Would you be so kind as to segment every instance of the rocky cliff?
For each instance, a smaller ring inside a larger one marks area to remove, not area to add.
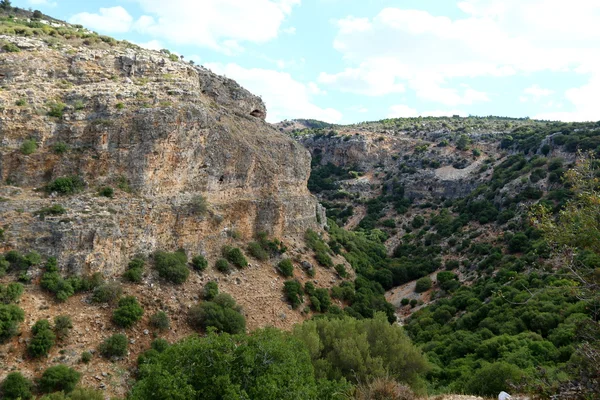
[[[0,56],[0,179],[0,224],[4,229],[3,251],[10,249],[35,250],[45,255],[58,257],[60,265],[70,272],[102,272],[106,275],[119,274],[132,254],[181,248],[193,253],[207,252],[211,242],[217,242],[232,231],[248,239],[261,230],[279,237],[297,234],[318,226],[318,203],[305,187],[310,171],[310,155],[301,145],[275,130],[264,121],[266,110],[263,102],[233,81],[183,61],[165,52],[153,52],[125,43],[54,41],[14,36],[0,36],[0,42],[9,45]],[[82,191],[75,196],[64,196],[44,189],[50,183],[63,176],[83,178]],[[61,205],[67,213],[41,218],[36,212],[52,205]],[[101,187],[115,188],[114,198],[97,196]],[[203,202],[201,213],[195,208],[198,201]]]

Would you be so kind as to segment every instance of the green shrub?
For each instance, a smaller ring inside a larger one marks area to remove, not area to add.
[[[428,371],[429,366],[425,358],[405,333],[403,329],[396,325],[390,325],[385,313],[377,313],[374,318],[357,320],[349,317],[328,319],[326,318],[312,319],[294,327],[293,336],[304,343],[311,351],[311,356],[316,376],[338,380],[344,378],[352,382],[367,382],[377,378],[387,377],[412,385],[420,385],[421,377]]]
[[[236,267],[241,268],[247,267],[248,263],[242,252],[239,248],[236,248],[228,246],[224,246],[222,250],[223,256]]]
[[[214,281],[209,281],[205,286],[203,292],[203,298],[208,301],[210,301],[214,299],[219,293],[218,284]]]
[[[49,110],[47,114],[49,116],[58,118],[62,118],[64,113],[64,110],[66,106],[66,104],[60,102],[56,102],[54,103],[50,103],[49,106]]]
[[[284,293],[287,299],[291,304],[293,309],[296,309],[303,301],[303,295],[302,286],[299,281],[295,280],[289,280],[284,283]]]
[[[54,333],[51,329],[48,320],[39,320],[32,326],[32,337],[28,346],[27,351],[30,356],[35,358],[43,356],[46,356],[51,347],[54,345],[56,337]]]
[[[67,152],[69,148],[67,144],[63,142],[58,142],[54,144],[52,148],[54,153],[59,154],[63,154]]]
[[[46,216],[50,215],[55,216],[65,214],[67,211],[62,205],[58,204],[54,204],[54,205],[47,207],[45,207],[41,209],[36,212],[36,215],[40,216],[41,219],[45,219]]]
[[[202,255],[198,255],[192,258],[192,267],[197,271],[201,272],[205,270],[208,266],[208,262],[204,256]]]
[[[65,365],[59,365],[53,366],[45,370],[38,382],[38,388],[41,393],[48,393],[58,391],[63,391],[66,393],[73,391],[80,379],[81,374]]]
[[[402,298],[401,303],[402,306],[405,306],[409,304],[409,299],[407,298]]]
[[[279,262],[278,267],[279,272],[285,277],[292,277],[293,275],[293,271],[294,267],[292,261],[289,259],[283,259],[283,260]]]
[[[263,261],[265,261],[269,259],[269,253],[264,249],[263,248],[260,243],[256,242],[252,242],[248,244],[248,253],[253,257],[258,260]]]
[[[22,294],[24,290],[23,285],[19,283],[9,283],[8,285],[4,285],[0,284],[0,303],[7,304],[13,303],[18,301]]]
[[[181,250],[173,253],[163,252],[156,252],[154,256],[154,264],[155,268],[158,272],[160,277],[175,284],[181,284],[185,282],[189,275],[189,269],[187,266],[187,255]]]
[[[22,143],[20,150],[22,154],[27,155],[33,154],[37,149],[38,148],[37,143],[35,140],[27,140]]]
[[[86,364],[88,363],[92,360],[92,356],[93,357],[91,353],[87,351],[86,351],[81,354],[81,362],[82,362]]]
[[[112,319],[115,324],[119,326],[124,328],[128,328],[132,326],[141,319],[144,312],[142,308],[137,300],[134,296],[127,296],[120,299],[118,303],[118,307],[113,313]]]
[[[231,270],[229,262],[226,259],[222,258],[220,259],[218,259],[215,264],[215,268],[219,271],[225,274],[228,274],[230,271]]]
[[[336,266],[335,264],[335,269],[338,275],[342,278],[347,278],[348,276],[348,274],[344,265],[342,264],[337,264]]]
[[[160,338],[154,340],[151,344],[151,348],[156,351],[160,353],[164,352],[170,345],[168,341],[164,339]]]
[[[0,304],[0,343],[4,342],[11,337],[17,334],[19,325],[24,319],[24,311],[20,308],[14,305],[8,305]]]
[[[76,387],[73,391],[67,394],[63,392],[57,392],[46,395],[40,398],[40,400],[104,400],[104,394],[102,391],[96,390],[90,388]]]
[[[485,396],[493,396],[509,387],[512,384],[517,384],[520,380],[523,374],[517,366],[509,364],[505,362],[497,362],[492,364],[486,364],[481,368],[477,370],[467,384],[467,389],[469,393]]]
[[[179,56],[178,56],[175,54],[170,54],[169,57],[170,60],[174,62],[180,61],[179,60]]]
[[[144,258],[141,256],[136,256],[129,262],[127,271],[123,274],[124,280],[135,283],[141,283],[142,279],[145,262]]]
[[[150,325],[156,329],[160,331],[165,331],[169,329],[170,325],[170,323],[168,315],[163,311],[159,311],[151,316],[150,319]]]
[[[27,400],[32,398],[32,389],[33,385],[31,381],[26,378],[19,372],[10,372],[0,385],[0,398],[7,400]]]
[[[46,191],[50,193],[55,192],[62,195],[71,195],[76,193],[82,191],[85,186],[83,179],[77,176],[70,176],[66,177],[62,177],[58,178],[46,186]]]
[[[411,299],[409,305],[410,303],[411,308],[414,308],[418,303],[419,302],[415,299]]]
[[[21,51],[19,47],[11,43],[7,43],[2,47],[4,51],[9,52],[19,52]]]
[[[315,258],[319,264],[327,268],[331,268],[334,265],[332,260],[328,253],[327,253],[323,251],[317,251],[315,254]]]
[[[188,316],[191,327],[205,330],[210,327],[215,328],[218,332],[237,333],[244,332],[246,323],[245,318],[241,313],[241,309],[230,295],[223,293],[216,296],[212,301],[206,301],[192,307],[189,312]]]
[[[127,353],[127,349],[128,341],[126,336],[121,334],[115,334],[104,340],[100,345],[99,350],[100,354],[107,358],[116,357],[124,357]]]
[[[69,335],[69,331],[73,328],[72,321],[70,317],[66,315],[59,315],[54,318],[54,331],[56,335],[59,340],[64,340]]]
[[[424,292],[432,288],[432,282],[430,278],[428,277],[424,277],[417,280],[415,288],[415,292],[420,293]]]
[[[103,197],[112,198],[114,197],[114,190],[113,188],[108,186],[105,186],[100,188],[98,194]]]
[[[94,290],[91,300],[95,303],[105,303],[116,304],[122,296],[123,291],[121,285],[116,282],[109,282],[111,283],[106,283],[99,286]]]
[[[120,102],[116,104],[115,107],[116,108],[119,110],[121,110],[125,108],[125,105],[121,102]]]

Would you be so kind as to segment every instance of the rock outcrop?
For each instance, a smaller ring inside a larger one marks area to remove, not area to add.
[[[310,155],[302,146],[274,129],[264,121],[266,109],[262,101],[232,80],[218,76],[203,68],[176,60],[168,54],[144,50],[136,46],[74,46],[64,43],[51,47],[43,40],[0,35],[0,41],[14,43],[22,51],[0,54],[0,101],[2,108],[0,114],[0,227],[4,228],[4,251],[12,248],[37,251],[58,257],[60,265],[72,272],[103,272],[108,275],[120,272],[133,253],[182,248],[194,253],[206,251],[207,244],[233,232],[248,239],[261,230],[279,237],[301,233],[308,228],[317,228],[324,218],[316,200],[307,190],[306,184],[310,171]],[[79,175],[86,183],[83,192],[72,197],[45,192],[44,187],[56,178]],[[35,212],[54,204],[61,204],[66,210],[65,214],[41,217]],[[96,195],[103,186],[116,188],[112,199]],[[204,213],[193,208],[200,196],[209,205]],[[37,151],[23,151],[22,145],[31,139],[37,144]]]

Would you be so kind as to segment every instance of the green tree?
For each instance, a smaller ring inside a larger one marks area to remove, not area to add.
[[[61,364],[62,365],[52,366],[45,370],[38,382],[38,389],[43,393],[48,393],[56,391],[63,391],[67,393],[71,392],[76,386],[82,375],[73,369]]]
[[[143,315],[144,311],[137,300],[134,296],[126,296],[119,300],[118,307],[113,313],[112,321],[120,327],[127,328],[133,326],[136,322],[140,320]]]
[[[113,357],[124,357],[127,353],[127,347],[128,341],[126,336],[121,334],[114,334],[102,342],[99,347],[99,352],[104,356],[108,358]]]
[[[417,388],[421,388],[421,378],[429,369],[428,362],[418,349],[413,345],[403,329],[395,325],[390,325],[385,314],[377,313],[373,319],[358,320],[350,317],[338,319],[319,319],[307,321],[295,327],[293,333],[296,338],[304,342],[308,349],[315,369],[316,377],[337,380],[344,378],[356,382],[366,382],[376,378],[390,377]]]
[[[47,355],[48,352],[55,343],[56,336],[50,327],[50,324],[48,320],[42,319],[44,320],[39,320],[33,325],[32,330],[33,335],[27,349],[30,356],[35,357],[39,357]]]
[[[309,355],[302,342],[286,333],[271,328],[256,331],[249,335],[242,334],[236,335],[210,333],[207,337],[191,337],[171,346],[157,356],[154,362],[141,366],[140,376],[131,393],[131,400],[188,399],[216,400],[221,399],[265,399],[316,400],[318,391]]]
[[[19,372],[12,372],[7,375],[0,385],[0,398],[7,400],[27,400],[32,398],[32,382],[26,378]]]
[[[8,11],[12,10],[12,5],[11,0],[0,0],[0,8],[4,9],[4,10]]]

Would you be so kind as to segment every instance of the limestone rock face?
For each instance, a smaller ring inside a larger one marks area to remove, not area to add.
[[[321,210],[306,186],[310,170],[310,154],[299,144],[274,129],[264,121],[266,109],[262,101],[232,80],[218,76],[203,68],[170,59],[167,54],[123,46],[91,48],[62,45],[57,50],[35,39],[0,36],[0,40],[15,43],[22,52],[0,54],[0,173],[0,227],[5,229],[5,240],[0,249],[33,249],[59,258],[59,263],[74,272],[102,271],[108,274],[120,272],[130,255],[162,249],[184,248],[192,252],[206,251],[208,244],[234,231],[248,238],[262,230],[279,237],[302,233],[308,228],[318,229]],[[84,178],[84,192],[71,196],[48,195],[42,188],[56,178],[75,175]],[[65,214],[40,218],[35,212],[54,204],[61,204],[66,210]],[[99,197],[96,192],[105,185],[116,189],[114,198]],[[206,212],[195,212],[193,204],[201,195],[209,205]],[[37,150],[30,154],[20,148],[27,139],[37,142]]]

